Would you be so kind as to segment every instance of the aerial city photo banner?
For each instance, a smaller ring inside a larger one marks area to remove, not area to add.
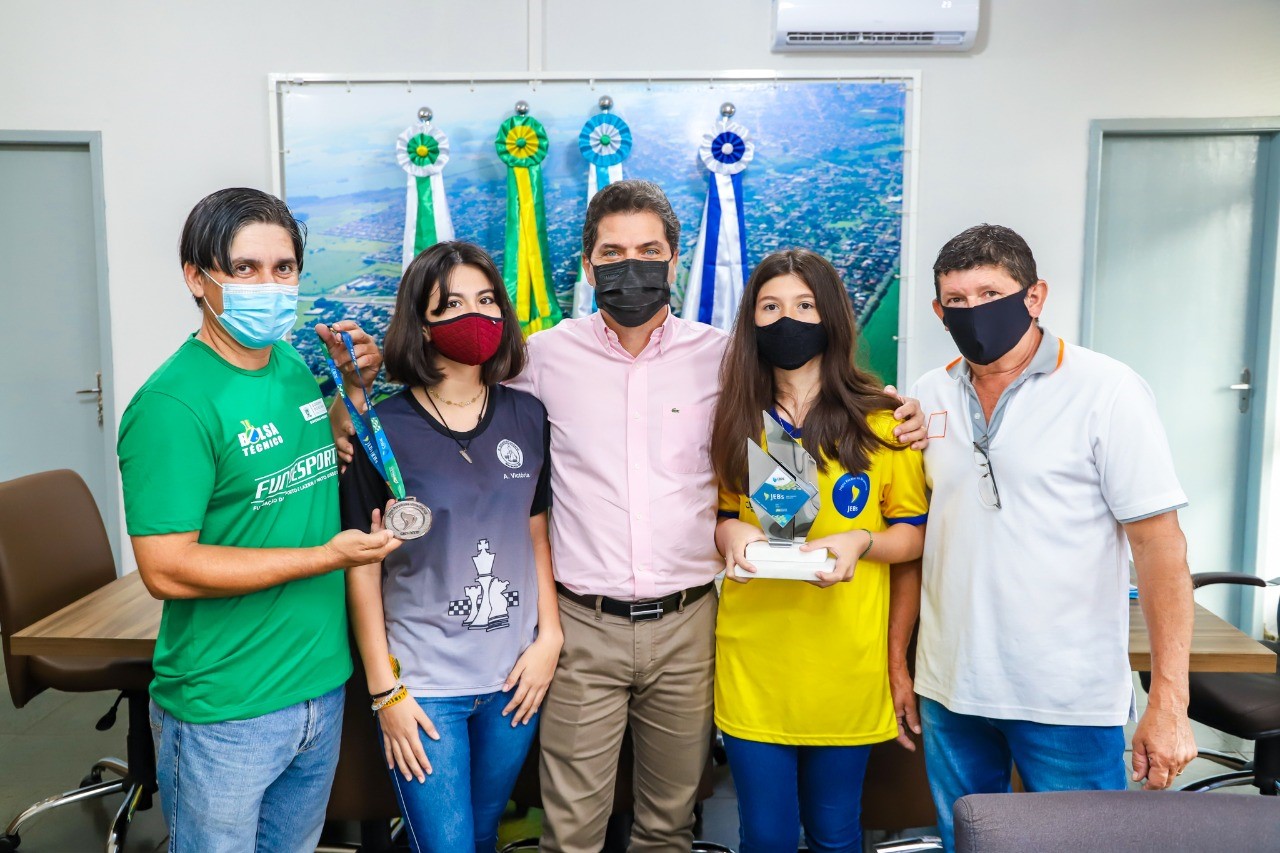
[[[313,78],[273,77],[279,145],[278,188],[308,231],[296,345],[321,382],[328,375],[310,325],[353,318],[380,339],[387,327],[403,265],[427,244],[451,237],[482,245],[503,269],[528,334],[593,309],[590,291],[581,280],[581,231],[589,193],[618,178],[647,178],[664,188],[682,225],[673,310],[722,327],[730,323],[742,282],[761,258],[778,249],[806,246],[828,257],[841,273],[863,332],[863,362],[890,383],[897,375],[906,146],[912,82],[908,76],[866,79],[529,80],[345,81],[331,75]]]

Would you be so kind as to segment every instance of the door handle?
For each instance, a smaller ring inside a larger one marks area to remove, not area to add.
[[[92,394],[96,395],[97,411],[97,422],[100,427],[103,426],[104,418],[102,388],[102,375],[100,371],[95,374],[95,387],[87,389],[79,389],[73,393],[79,395]]]
[[[1228,390],[1236,391],[1240,393],[1239,410],[1242,414],[1248,412],[1253,387],[1251,383],[1251,372],[1247,367],[1242,369],[1239,382],[1228,386]]]

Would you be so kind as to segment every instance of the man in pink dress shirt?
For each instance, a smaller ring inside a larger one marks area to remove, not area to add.
[[[695,796],[710,746],[717,595],[712,581],[724,565],[714,546],[717,492],[709,456],[710,425],[719,389],[718,371],[727,336],[720,330],[676,317],[667,306],[677,266],[679,223],[661,189],[648,181],[627,180],[607,185],[589,203],[582,239],[586,273],[601,311],[587,317],[567,320],[529,338],[529,366],[512,384],[537,396],[546,406],[551,426],[551,480],[555,503],[549,522],[564,638],[559,666],[541,711],[541,791],[545,812],[542,850],[598,853],[604,842],[624,730],[631,725],[635,762],[632,852],[690,850]]]
[[[543,705],[541,724],[541,789],[545,813],[542,850],[598,853],[603,844],[624,730],[631,725],[635,763],[632,851],[689,850],[692,839],[694,797],[710,746],[716,598],[713,579],[723,565],[714,545],[717,493],[709,457],[710,423],[719,388],[718,371],[727,336],[720,330],[676,317],[667,306],[676,268],[679,223],[662,191],[651,182],[628,180],[608,185],[589,204],[583,238],[586,273],[601,311],[584,318],[568,320],[529,338],[529,366],[512,384],[542,399],[552,425],[552,541],[564,637],[559,667]]]

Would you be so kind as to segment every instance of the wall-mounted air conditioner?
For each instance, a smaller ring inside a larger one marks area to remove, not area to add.
[[[973,46],[979,26],[979,0],[774,0],[774,50],[781,52],[822,50],[829,51],[893,51],[908,50],[965,51]]]

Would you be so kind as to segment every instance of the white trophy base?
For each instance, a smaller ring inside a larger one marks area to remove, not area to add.
[[[735,566],[734,570],[736,577],[802,580],[809,581],[817,580],[815,572],[833,572],[836,562],[827,549],[820,549],[808,552],[799,550],[802,543],[793,543],[785,545],[774,545],[767,542],[753,542],[747,545],[745,553],[746,560],[756,568],[756,573],[742,572]]]

